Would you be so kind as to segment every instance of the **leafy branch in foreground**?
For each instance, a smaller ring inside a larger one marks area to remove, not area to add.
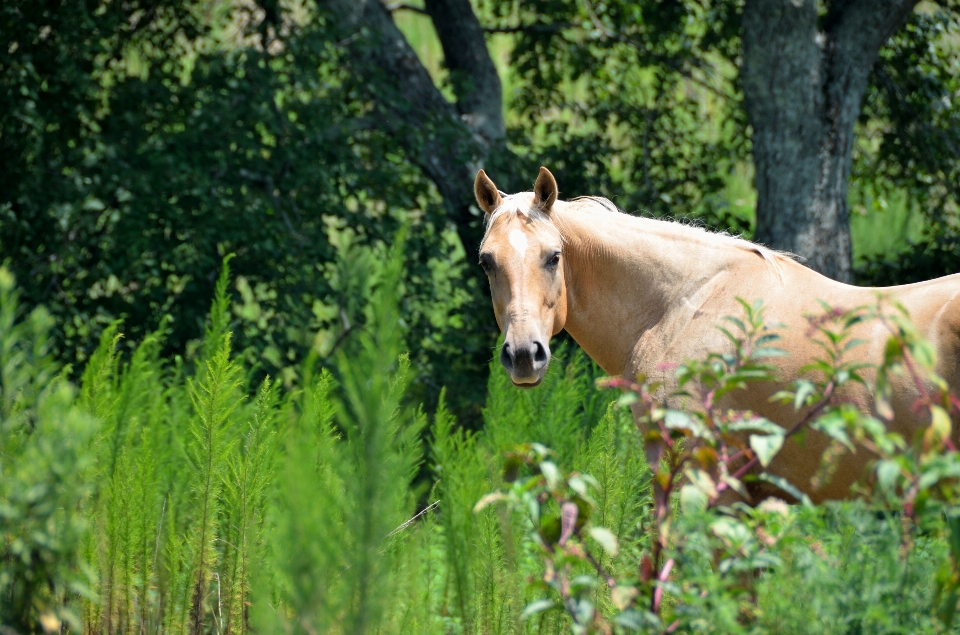
[[[619,589],[614,578],[604,569],[585,538],[589,537],[611,556],[615,556],[619,549],[616,535],[608,529],[591,524],[589,519],[598,506],[588,491],[599,488],[593,476],[578,473],[564,474],[548,457],[552,452],[540,444],[526,444],[507,454],[505,479],[513,485],[505,492],[499,491],[484,496],[473,509],[478,512],[494,502],[506,502],[510,507],[528,510],[534,530],[530,535],[542,551],[546,569],[541,580],[543,586],[554,591],[559,596],[562,607],[572,616],[574,632],[585,632],[598,618],[592,595],[599,581],[612,589],[616,600],[626,605],[632,601],[630,587]],[[542,599],[529,604],[520,616],[526,618],[556,606],[552,599]],[[574,575],[581,561],[589,563],[597,577]],[[530,467],[534,476],[517,479],[522,466]]]
[[[557,607],[567,613],[573,633],[608,633],[618,630],[670,633],[690,629],[716,604],[734,600],[735,609],[725,632],[737,632],[755,619],[756,587],[761,574],[782,564],[778,544],[788,535],[795,516],[782,501],[770,497],[754,508],[742,502],[763,491],[754,486],[771,485],[809,506],[811,500],[793,483],[765,471],[788,438],[817,431],[832,440],[812,484],[816,488],[828,480],[839,455],[860,447],[876,455],[859,490],[870,500],[902,515],[902,560],[909,554],[918,528],[932,516],[945,516],[951,548],[950,560],[942,565],[931,611],[942,626],[950,628],[960,595],[960,515],[950,501],[960,495],[960,459],[952,441],[951,415],[960,415],[959,402],[935,374],[932,350],[911,324],[904,309],[879,296],[875,304],[842,311],[825,305],[821,315],[808,316],[808,337],[822,349],[824,355],[801,369],[802,377],[770,399],[790,404],[802,415],[787,428],[751,412],[720,407],[726,397],[754,382],[775,382],[775,367],[766,360],[785,354],[774,346],[779,336],[764,323],[762,304],[741,302],[744,318],[728,317],[720,328],[733,349],[675,367],[676,390],[666,397],[683,400],[684,409],[665,407],[663,384],[640,377],[635,382],[617,378],[601,380],[602,385],[623,390],[619,405],[638,404],[651,480],[653,504],[648,547],[640,554],[635,577],[610,575],[583,536],[590,535],[608,551],[618,548],[603,538],[610,533],[589,523],[592,500],[587,489],[594,480],[580,473],[563,474],[541,445],[522,446],[506,457],[508,474],[524,467],[532,473],[481,499],[478,509],[499,501],[527,515],[543,564],[542,583],[553,595],[527,605],[526,617]],[[865,413],[845,396],[848,383],[866,386],[875,396],[877,412],[889,422],[894,418],[889,396],[896,376],[904,376],[917,391],[913,413],[929,413],[929,422],[909,445],[878,418]],[[854,336],[868,323],[880,323],[888,334],[884,357],[877,366],[854,360],[850,352],[865,342]],[[601,611],[595,589],[609,589]],[[875,373],[876,385],[868,384],[869,372]]]

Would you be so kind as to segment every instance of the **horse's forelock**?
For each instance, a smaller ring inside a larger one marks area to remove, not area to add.
[[[546,212],[535,206],[532,206],[526,198],[518,194],[503,197],[501,205],[489,215],[486,220],[484,236],[480,243],[481,248],[486,241],[496,220],[503,216],[508,216],[512,214],[525,217],[558,238],[562,241],[563,237]]]

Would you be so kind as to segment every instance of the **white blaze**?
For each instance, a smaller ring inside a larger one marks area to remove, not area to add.
[[[521,259],[524,255],[528,245],[528,240],[524,232],[519,229],[514,229],[508,234],[508,239],[510,243],[514,248]]]

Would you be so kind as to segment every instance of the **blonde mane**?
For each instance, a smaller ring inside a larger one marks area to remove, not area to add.
[[[792,261],[797,261],[798,257],[788,252],[775,250],[721,230],[714,230],[704,226],[686,222],[681,219],[661,219],[650,217],[633,215],[625,212],[609,199],[597,196],[582,196],[570,200],[567,204],[575,207],[579,204],[591,204],[594,209],[598,207],[605,211],[622,217],[655,223],[657,227],[697,240],[704,240],[724,243],[738,249],[752,253],[763,259],[774,271],[782,281],[781,260]]]
[[[788,252],[775,250],[724,231],[715,230],[678,219],[659,219],[651,217],[633,215],[625,212],[609,199],[597,196],[580,196],[564,203],[574,209],[581,206],[595,209],[599,208],[608,213],[619,216],[626,220],[656,223],[656,227],[697,240],[702,240],[725,243],[732,247],[757,255],[767,263],[782,281],[781,261],[798,261],[798,257]],[[532,193],[524,192],[511,195],[505,195],[501,193],[502,199],[501,205],[486,217],[484,236],[480,243],[481,249],[494,224],[500,217],[514,214],[528,219],[561,240],[566,241],[547,213],[532,204]]]

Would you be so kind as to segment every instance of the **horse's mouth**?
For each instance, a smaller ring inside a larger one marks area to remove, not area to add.
[[[543,377],[539,377],[536,381],[528,383],[519,383],[515,381],[511,378],[511,381],[515,387],[526,389],[530,389],[534,388],[538,386],[542,383]]]

